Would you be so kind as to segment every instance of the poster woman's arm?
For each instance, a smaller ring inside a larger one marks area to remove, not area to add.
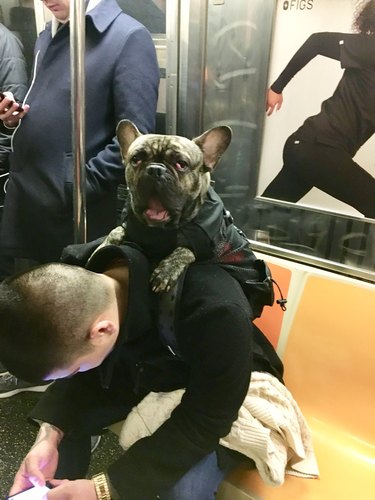
[[[284,88],[295,75],[314,58],[319,55],[331,58],[336,60],[340,60],[340,42],[343,37],[343,33],[333,33],[325,32],[323,33],[316,33],[310,36],[298,50],[291,59],[276,81],[272,84],[267,94],[266,110],[268,116],[272,114],[275,109],[280,110],[283,100],[282,93]]]
[[[274,110],[279,111],[282,105],[283,101],[283,94],[274,92],[270,87],[267,92],[266,105],[266,110],[267,116],[270,116],[273,112]]]

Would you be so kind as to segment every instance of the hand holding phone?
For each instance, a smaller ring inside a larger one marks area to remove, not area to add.
[[[15,111],[20,111],[18,112],[24,111],[24,110],[21,104],[17,101],[11,101],[9,105],[12,106],[14,102],[19,106],[17,110]],[[0,102],[7,96],[4,93],[0,92]]]
[[[43,500],[47,499],[46,494],[50,491],[48,487],[44,486],[45,487],[35,486],[23,491],[13,495],[9,496],[6,500]]]

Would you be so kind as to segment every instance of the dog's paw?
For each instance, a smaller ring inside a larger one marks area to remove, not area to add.
[[[152,290],[157,293],[159,292],[168,291],[175,285],[179,277],[190,263],[195,262],[195,257],[192,251],[186,248],[178,247],[165,259],[161,261],[157,267],[153,272],[151,276],[151,280]]]
[[[122,226],[118,226],[112,230],[106,238],[103,243],[103,246],[108,245],[119,245],[124,241],[125,237],[125,230]]]
[[[95,250],[91,255],[88,262],[89,262],[94,255],[102,248],[108,245],[119,245],[124,241],[125,237],[125,229],[121,226],[117,226],[119,227],[114,228],[98,247]]]
[[[175,268],[172,272],[167,265],[165,268],[162,264],[156,268],[152,274],[151,279],[152,291],[157,293],[162,292],[167,292],[174,286],[182,272],[183,272],[184,268],[180,269]]]

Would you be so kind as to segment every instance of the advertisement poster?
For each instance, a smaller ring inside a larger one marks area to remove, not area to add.
[[[375,138],[374,134],[375,116],[375,35],[369,36],[354,35],[353,22],[355,16],[367,2],[360,2],[352,0],[284,0],[277,3],[270,59],[268,88],[274,83],[295,54],[314,33],[337,33],[336,44],[332,50],[332,38],[316,37],[308,48],[311,52],[328,52],[331,57],[319,54],[306,63],[306,54],[302,54],[299,61],[301,67],[282,89],[283,102],[280,109],[266,116],[261,156],[257,195],[271,199],[288,201],[300,205],[352,216],[375,218]],[[322,105],[328,98],[330,102],[321,117],[306,128],[300,129],[307,118],[321,113]],[[287,160],[283,163],[284,146],[291,135],[291,145],[286,148]],[[323,147],[315,148],[316,142],[323,143]],[[359,38],[366,43],[358,44]],[[315,187],[319,182],[322,188]],[[345,38],[348,33],[352,39]],[[342,46],[337,50],[337,43]]]

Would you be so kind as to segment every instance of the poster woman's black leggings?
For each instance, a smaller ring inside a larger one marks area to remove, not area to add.
[[[351,206],[367,217],[375,219],[375,178],[356,163],[349,154],[343,150],[323,144],[306,142],[298,139],[295,134],[288,138],[285,144],[283,154],[283,168],[264,191],[262,195],[271,198],[293,202],[297,202],[314,187],[318,188],[337,199]]]

